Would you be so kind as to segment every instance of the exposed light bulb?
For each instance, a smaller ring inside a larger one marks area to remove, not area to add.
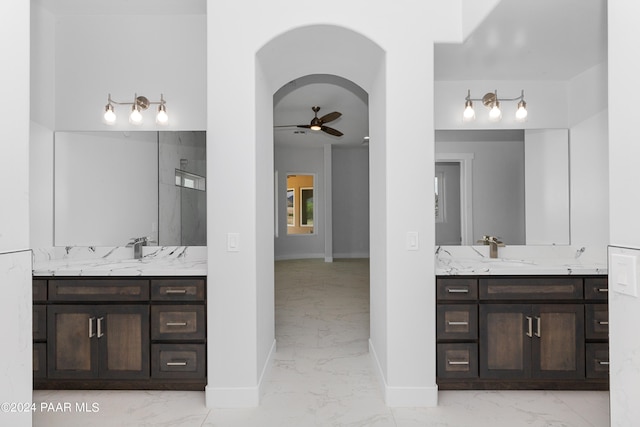
[[[501,119],[502,115],[500,108],[500,102],[496,100],[495,104],[494,104],[489,113],[489,120],[493,121],[497,121]]]
[[[472,101],[468,100],[465,103],[465,108],[463,114],[463,121],[471,121],[475,119],[475,112],[473,108],[473,105]]]
[[[138,125],[142,123],[142,119],[143,119],[142,115],[137,107],[137,106],[134,105],[130,114],[129,119],[130,123],[136,125]]]
[[[105,111],[103,117],[105,123],[109,125],[113,125],[114,124],[116,120],[116,116],[112,105],[108,103],[105,107]]]
[[[166,112],[166,107],[162,104],[158,107],[158,111],[156,117],[156,123],[157,123],[161,125],[166,125],[168,122],[168,116]]]
[[[518,104],[517,110],[516,113],[516,120],[519,121],[525,121],[527,117],[528,113],[526,107],[526,102],[522,99]]]

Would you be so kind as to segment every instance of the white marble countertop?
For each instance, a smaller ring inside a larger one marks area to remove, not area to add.
[[[489,257],[489,246],[438,246],[435,250],[435,267],[436,275],[607,275],[606,247],[600,248],[591,248],[571,246],[508,246],[499,248],[498,258],[493,259]]]
[[[133,259],[133,249],[129,247],[58,247],[33,250],[33,276],[205,276],[207,272],[207,247],[164,246],[148,246],[143,248],[143,257],[139,259]]]

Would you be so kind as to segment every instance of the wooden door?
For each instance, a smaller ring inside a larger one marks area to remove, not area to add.
[[[532,377],[550,379],[580,379],[585,377],[584,328],[584,310],[583,305],[573,304],[546,304],[546,305],[533,305],[534,319],[534,329],[532,345]]]
[[[99,369],[101,378],[110,379],[142,379],[150,377],[149,334],[149,306],[135,305],[118,305],[116,306],[101,306],[97,307],[96,334],[99,345]]]
[[[530,305],[514,304],[480,304],[480,377],[490,379],[520,379],[530,377],[531,363],[530,354],[531,350],[530,327],[532,320]]]
[[[57,306],[51,305],[48,309],[47,325],[48,337],[47,353],[48,377],[59,379],[87,379],[97,377],[97,342],[95,338],[96,332],[96,317],[94,307],[81,305],[61,305]]]

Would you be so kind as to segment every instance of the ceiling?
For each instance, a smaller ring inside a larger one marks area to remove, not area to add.
[[[566,80],[606,60],[607,56],[606,24],[607,0],[502,0],[463,44],[436,44],[434,52],[434,73],[436,81],[469,80]],[[346,80],[334,76],[318,75],[302,77],[284,86],[274,97],[274,125],[308,124],[313,117],[312,105],[321,106],[319,117],[333,111],[339,111],[344,115],[328,125],[343,132],[344,136],[337,138],[324,133],[291,127],[274,129],[274,138],[277,145],[318,146],[329,143],[339,146],[362,146],[369,127],[367,95],[361,88]],[[36,4],[57,15],[164,14],[206,14],[206,0],[31,0]]]

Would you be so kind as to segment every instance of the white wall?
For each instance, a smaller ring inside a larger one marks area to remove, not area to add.
[[[278,173],[279,184],[277,189],[279,205],[278,224],[279,231],[278,236],[275,240],[275,259],[312,258],[324,258],[325,252],[325,215],[323,207],[325,202],[324,179],[324,150],[320,148],[277,147],[274,151],[274,166]],[[287,174],[314,174],[314,195],[315,203],[314,234],[287,235],[286,197],[287,179]]]
[[[115,106],[119,120],[112,128],[102,123],[102,114],[109,92],[115,101],[132,102],[135,93],[146,96],[151,101],[158,101],[162,92],[167,102],[167,109],[170,119],[167,130],[204,130],[206,126],[206,17],[201,15],[72,15],[57,17],[55,37],[55,130],[89,130],[158,129],[155,120],[155,105],[143,113],[145,122],[139,128],[129,124],[127,119],[130,106]]]
[[[32,327],[31,256],[29,250],[29,131],[30,3],[22,0],[5,0],[0,3],[0,50],[2,57],[0,88],[2,99],[0,106],[0,127],[3,133],[3,138],[0,144],[0,193],[2,204],[0,211],[0,285],[3,296],[0,300],[0,321],[5,327],[3,333],[3,349],[11,349],[0,354],[0,402],[32,402],[32,344],[31,335]],[[2,423],[18,427],[31,426],[32,412],[1,414]]]
[[[525,167],[526,245],[570,245],[570,238],[569,149],[569,138],[567,129],[525,130]]]
[[[640,147],[640,128],[637,121],[636,97],[630,96],[630,92],[637,84],[637,77],[640,73],[640,62],[636,55],[630,54],[629,47],[640,45],[640,34],[637,30],[637,18],[640,14],[640,3],[631,1],[609,1],[608,6],[608,21],[609,65],[608,69],[609,107],[609,193],[610,245],[640,248],[640,222],[637,215],[640,210],[640,199],[638,195]],[[610,326],[610,345],[611,427],[634,426],[640,418],[640,349],[640,342],[637,338],[637,326],[640,322],[640,299],[611,292],[609,304]]]
[[[369,257],[369,155],[367,147],[361,148],[334,147],[332,151],[332,180],[333,256],[339,258]]]
[[[157,242],[158,211],[158,155],[157,132],[71,132],[58,132],[55,136],[55,163],[54,180],[55,184],[54,229],[56,246],[125,246],[133,237],[152,236]]]
[[[371,185],[372,207],[383,210],[371,215],[372,244],[383,243],[372,255],[372,263],[382,263],[383,277],[372,275],[372,344],[384,386],[386,400],[389,405],[434,405],[437,398],[435,380],[434,276],[431,244],[434,240],[431,198],[414,198],[407,204],[409,190],[414,182],[430,182],[433,174],[433,126],[429,119],[433,114],[433,91],[433,40],[459,40],[461,36],[460,3],[452,1],[375,3],[327,1],[319,15],[315,5],[283,0],[263,8],[252,1],[218,3],[210,0],[207,8],[218,12],[208,15],[208,56],[210,60],[208,87],[209,108],[208,137],[215,149],[208,151],[209,178],[213,181],[235,182],[235,190],[248,196],[233,209],[226,205],[217,210],[216,224],[209,228],[209,261],[220,266],[210,277],[209,294],[213,303],[208,306],[210,349],[225,348],[225,354],[209,353],[208,405],[255,404],[260,385],[256,357],[267,352],[255,347],[266,342],[256,325],[256,309],[273,303],[268,294],[259,295],[263,278],[254,275],[273,252],[273,217],[256,217],[256,200],[265,200],[258,192],[257,182],[273,182],[273,164],[267,148],[272,137],[272,99],[268,96],[289,81],[302,75],[317,73],[336,74],[353,81],[369,93],[371,114],[371,143],[379,146],[371,152]],[[241,252],[226,252],[225,244],[228,232],[239,232]],[[409,231],[418,232],[423,243],[418,251],[406,251],[406,236]],[[210,199],[227,199],[232,191],[221,184],[213,186]],[[426,140],[417,140],[407,122],[423,122]],[[310,32],[305,26],[318,22],[335,25],[339,28],[314,27]],[[235,326],[233,336],[221,326],[230,322]],[[214,60],[235,65],[231,67],[213,67]],[[390,21],[403,23],[404,31],[398,32]],[[278,35],[284,35],[272,43],[264,45]],[[328,12],[338,7],[340,14]],[[256,13],[245,14],[249,7]]]

